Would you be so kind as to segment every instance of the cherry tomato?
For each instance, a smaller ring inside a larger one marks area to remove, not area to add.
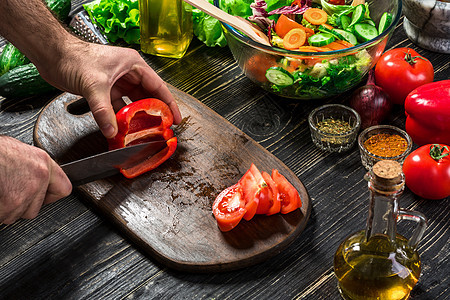
[[[276,184],[278,189],[279,196],[281,201],[281,207],[280,212],[283,214],[289,213],[302,206],[301,200],[297,190],[289,182],[284,176],[280,174],[278,170],[274,169],[272,172],[272,178]]]
[[[415,194],[426,199],[441,199],[450,196],[450,147],[445,145],[433,144],[428,144],[419,148],[408,155],[403,164],[403,171],[405,175],[405,182],[408,188]]]
[[[434,70],[432,65],[429,60],[421,56],[414,50],[410,48],[395,48],[384,53],[380,58],[375,68],[375,78],[376,84],[382,88],[389,96],[391,101],[395,104],[403,105],[408,94],[416,88],[420,86],[433,81],[434,77]]]
[[[220,193],[215,200],[213,204],[213,213],[215,217],[220,230],[225,232],[230,230],[236,227],[243,217],[246,212],[245,205],[245,201],[243,197],[241,185],[237,184],[232,186],[227,188]]]

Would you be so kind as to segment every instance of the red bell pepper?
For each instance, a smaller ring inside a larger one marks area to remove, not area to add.
[[[128,178],[133,178],[158,167],[174,153],[177,145],[177,138],[173,136],[173,132],[170,128],[173,123],[173,116],[169,107],[163,101],[153,98],[149,98],[133,102],[119,110],[116,115],[118,126],[118,133],[114,138],[108,139],[109,149],[112,150],[146,142],[161,140],[167,140],[167,146],[155,155],[150,157],[134,166],[129,168],[120,170],[123,175]]]
[[[407,97],[405,101],[405,113],[407,117],[405,125],[406,130],[416,144],[420,145],[431,144],[443,144],[450,145],[450,80],[444,80],[423,85],[412,91]]]

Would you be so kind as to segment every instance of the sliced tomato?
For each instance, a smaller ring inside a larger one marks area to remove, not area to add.
[[[258,205],[257,207],[256,214],[267,214],[268,210],[270,209],[272,196],[271,191],[268,185],[265,181],[261,173],[257,167],[253,164],[252,164],[249,170],[251,172],[255,179],[257,188],[257,193],[256,191],[255,197],[258,201]]]
[[[243,195],[245,202],[245,207],[247,211],[245,215],[244,214],[244,219],[248,221],[253,218],[256,213],[259,202],[259,198],[255,197],[258,192],[258,187],[257,182],[250,169],[249,169],[239,181],[238,184],[242,187]]]
[[[249,170],[254,177],[256,182],[257,190],[254,196],[257,200],[258,204],[256,214],[267,214],[272,205],[273,201],[273,195],[271,190],[268,184],[263,177],[262,174],[256,166],[252,164]]]
[[[300,197],[297,190],[292,185],[284,176],[280,174],[278,170],[274,169],[272,171],[272,179],[276,184],[281,202],[281,206],[280,213],[285,214],[291,212],[298,208],[302,205]]]
[[[273,179],[271,177],[268,173],[263,171],[262,175],[266,183],[268,184],[269,188],[269,194],[270,194],[269,198],[269,202],[270,204],[268,209],[266,213],[266,215],[272,215],[280,212],[281,206],[281,202],[277,186]]]
[[[238,183],[232,186],[227,188],[220,193],[215,200],[213,204],[213,213],[216,219],[219,229],[224,232],[229,231],[237,226],[247,211],[245,208],[245,201],[243,195],[241,186]]]

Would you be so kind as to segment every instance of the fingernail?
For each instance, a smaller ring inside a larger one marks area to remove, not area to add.
[[[108,138],[112,137],[114,133],[114,127],[110,124],[106,124],[108,125],[103,126],[101,129],[102,132],[105,137]]]

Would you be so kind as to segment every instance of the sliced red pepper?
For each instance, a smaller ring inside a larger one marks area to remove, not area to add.
[[[133,102],[127,105],[117,112],[116,117],[118,125],[118,134],[113,138],[108,140],[110,150],[121,148],[134,144],[146,142],[163,138],[164,131],[172,126],[173,122],[173,116],[171,111],[167,104],[160,100],[153,98],[149,98]]]
[[[156,168],[172,156],[176,149],[177,145],[177,137],[173,137],[166,141],[167,145],[164,149],[135,166],[127,169],[121,169],[120,171],[125,177],[129,178],[133,178]]]
[[[132,145],[153,141],[163,140],[167,140],[167,146],[155,155],[130,168],[125,169],[121,169],[121,173],[128,178],[133,178],[158,167],[174,153],[177,145],[177,139],[173,137],[173,132],[170,128],[173,123],[173,116],[169,107],[163,102],[154,98],[149,98],[133,102],[121,109],[116,115],[118,126],[118,134],[113,138],[108,140],[110,150],[126,147]]]

